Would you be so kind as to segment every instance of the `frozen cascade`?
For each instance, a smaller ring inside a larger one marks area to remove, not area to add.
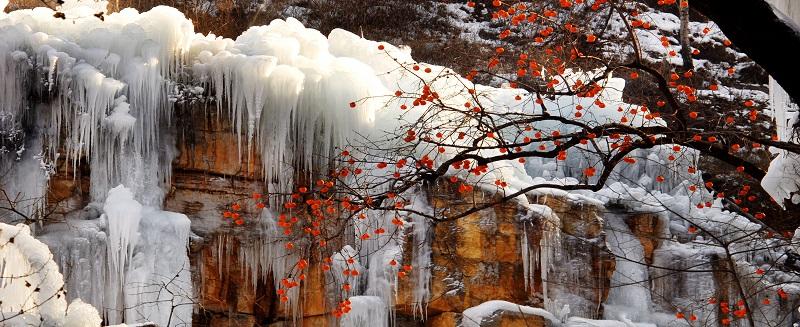
[[[338,290],[343,284],[348,283],[352,286],[350,291],[343,291],[343,297],[345,298],[356,295],[361,286],[361,278],[342,278],[340,281],[337,276],[345,276],[344,271],[349,270],[364,271],[364,267],[357,260],[359,257],[359,252],[352,245],[344,245],[339,251],[335,252],[331,255],[330,272],[334,282],[332,286],[334,290]]]
[[[139,204],[128,189],[118,186],[110,191],[102,210],[103,214],[100,219],[91,219],[101,212],[101,207],[89,206],[81,217],[68,217],[66,222],[47,225],[39,237],[54,252],[54,260],[64,273],[69,299],[81,299],[95,307],[103,309],[106,321],[131,323],[149,321],[165,326],[183,325],[191,322],[193,293],[187,250],[190,231],[190,220],[183,214],[168,212]]]
[[[403,242],[406,238],[406,229],[393,226],[390,221],[395,215],[385,212],[370,212],[365,221],[355,221],[354,226],[356,236],[374,230],[376,226],[390,226],[386,234],[391,235],[396,233],[399,237],[378,236],[361,242],[359,258],[363,266],[367,267],[365,284],[367,289],[362,294],[374,297],[378,300],[374,304],[381,303],[388,314],[387,321],[394,321],[394,311],[392,307],[396,300],[399,265],[394,266],[390,265],[390,261],[402,262],[403,252]]]
[[[142,217],[142,205],[133,199],[133,194],[121,185],[110,190],[103,208],[108,230],[108,243],[107,247],[109,262],[109,269],[106,300],[106,315],[110,321],[115,322],[122,321],[125,304],[121,287],[125,286],[125,276],[129,268],[127,265],[131,259],[139,237],[139,224]]]
[[[396,226],[391,222],[396,216],[393,212],[369,211],[365,220],[354,218],[354,235],[360,235],[370,233],[380,226],[388,229],[384,235],[377,235],[359,243],[358,250],[359,265],[365,268],[366,273],[356,281],[364,286],[364,295],[375,297],[380,301],[373,302],[376,306],[379,302],[388,313],[388,320],[394,325],[394,311],[392,306],[395,302],[397,293],[398,281],[397,275],[402,266],[406,264],[411,265],[413,269],[410,276],[413,281],[414,288],[411,292],[412,296],[413,312],[416,317],[423,320],[427,318],[427,306],[430,296],[431,254],[431,224],[425,217],[415,214],[410,214],[404,218],[405,224],[401,226]],[[434,210],[427,200],[427,193],[422,189],[413,189],[406,192],[404,196],[409,202],[409,209],[426,214],[432,214]],[[406,240],[410,241],[410,262],[403,262],[403,250]],[[341,253],[349,253],[350,249],[344,248]],[[393,266],[388,264],[393,260],[398,263]],[[398,235],[393,238],[387,235]]]
[[[520,242],[521,256],[523,262],[523,266],[524,286],[528,292],[531,288],[534,266],[532,266],[535,262],[534,252],[532,252],[530,248],[528,232],[528,225],[523,223],[522,228],[523,231]]]
[[[46,122],[47,156],[49,160],[57,160],[61,151],[72,168],[85,159],[90,163],[92,178],[91,193],[94,201],[102,201],[110,188],[122,184],[133,190],[138,200],[148,205],[160,205],[163,195],[155,191],[169,179],[170,156],[161,127],[169,122],[170,112],[166,94],[167,77],[176,72],[175,67],[183,61],[182,56],[194,34],[190,24],[175,8],[159,7],[141,15],[132,10],[107,15],[103,27],[96,27],[97,18],[81,16],[83,12],[77,2],[65,10],[66,15],[76,17],[67,21],[52,18],[52,10],[41,8],[13,12],[0,19],[2,41],[0,45],[0,72],[3,76],[0,91],[4,96],[1,106],[4,125],[22,124],[33,107],[42,114],[35,116]]]
[[[780,140],[791,140],[793,136],[793,131],[792,126],[796,119],[796,115],[798,110],[797,105],[793,103],[790,96],[786,92],[774,79],[770,78],[770,101],[774,116],[774,120],[776,124],[777,134]]]
[[[191,322],[193,292],[187,252],[190,230],[190,220],[183,214],[162,211],[151,207],[144,207],[136,201],[130,191],[122,186],[117,186],[110,191],[103,208],[108,230],[108,278],[105,301],[106,317],[111,322],[132,322],[153,321],[165,326],[181,325]]]
[[[248,238],[236,240],[234,236],[227,234],[218,235],[214,241],[215,245],[212,249],[212,256],[219,259],[217,275],[222,276],[228,275],[230,265],[237,264],[245,274],[244,280],[250,280],[250,284],[242,286],[257,289],[259,281],[264,281],[272,284],[275,289],[281,288],[284,277],[300,258],[297,253],[291,253],[285,247],[285,238],[279,231],[276,218],[273,211],[267,209],[261,212],[258,223],[257,231]],[[282,304],[287,312],[296,320],[302,315],[301,292],[301,287],[294,287],[286,291],[286,295],[288,299],[287,303]],[[231,262],[233,251],[237,251],[238,262]]]
[[[54,260],[58,265],[64,277],[64,282],[68,289],[67,298],[72,299],[78,298],[98,309],[107,307],[105,301],[106,285],[97,281],[108,281],[108,267],[107,238],[104,221],[100,219],[87,220],[71,219],[68,222],[48,225],[38,238],[49,247],[54,254]]]
[[[609,212],[604,216],[605,222],[606,241],[609,249],[616,257],[616,267],[611,279],[610,289],[605,305],[604,315],[606,319],[618,320],[623,321],[627,319],[635,321],[646,320],[650,314],[651,298],[650,294],[647,267],[639,263],[644,261],[644,251],[642,245],[626,224],[623,217],[618,214]]]
[[[782,205],[781,199],[789,199],[794,203],[800,203],[800,196],[796,195],[800,189],[800,181],[790,176],[800,169],[800,156],[791,152],[779,150],[771,150],[777,154],[776,158],[771,162],[766,175],[762,180],[761,184],[768,193]],[[797,142],[797,135],[794,135],[794,130],[792,127],[798,122],[798,109],[797,105],[793,103],[790,97],[786,92],[775,80],[770,77],[770,100],[779,139],[782,141]]]
[[[22,146],[22,151],[16,150],[17,155],[2,155],[3,149],[0,145],[0,173],[3,177],[0,181],[0,189],[4,190],[9,196],[20,200],[14,206],[27,217],[32,218],[45,210],[45,199],[49,181],[49,176],[54,168],[47,160],[43,153],[44,149],[41,121],[37,121],[37,126],[32,131],[32,135],[26,139]],[[16,223],[21,221],[21,217],[14,213],[0,209],[0,222]],[[0,110],[0,129],[5,129],[4,123],[6,118]],[[0,199],[0,206],[5,205],[5,199]],[[36,228],[36,224],[31,227]]]
[[[287,165],[297,168],[306,173],[324,170],[335,148],[341,145],[357,131],[373,124],[375,111],[382,104],[374,97],[388,93],[371,67],[351,58],[337,57],[328,52],[328,43],[336,42],[333,32],[329,40],[316,30],[308,29],[295,19],[290,18],[285,21],[276,20],[265,26],[251,27],[233,42],[208,37],[194,42],[192,51],[198,53],[192,69],[196,79],[202,81],[210,88],[217,99],[217,108],[226,112],[231,118],[234,130],[240,135],[246,135],[246,152],[249,157],[253,139],[261,152],[274,154],[263,162],[265,180],[275,192],[288,192],[293,176],[291,169],[286,169]],[[348,107],[351,102],[356,103],[358,111]],[[239,152],[244,153],[240,142]]]
[[[262,256],[260,261],[262,273],[262,278],[266,278],[271,271],[275,289],[280,288],[284,277],[288,275],[290,269],[295,266],[300,258],[299,254],[286,249],[283,243],[287,240],[279,235],[279,231],[276,218],[270,210],[264,210],[261,216],[264,232],[268,236],[262,240],[261,247],[262,252],[256,252],[252,254]],[[298,321],[303,314],[300,295],[301,287],[295,287],[287,291],[288,302],[284,304],[287,312],[291,315],[294,322]]]
[[[130,269],[125,277],[125,320],[130,322],[151,321],[156,322],[161,326],[183,326],[191,323],[194,300],[189,259],[187,252],[190,230],[190,219],[183,214],[163,211],[150,207],[145,207],[142,213],[138,246],[130,262]]]

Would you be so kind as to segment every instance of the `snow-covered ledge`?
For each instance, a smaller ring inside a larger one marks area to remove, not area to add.
[[[79,327],[91,327],[100,326],[101,321],[97,309],[75,298],[67,307],[63,278],[47,246],[32,236],[28,225],[20,224],[15,226],[0,223],[0,300],[0,326],[22,326],[33,325]]]

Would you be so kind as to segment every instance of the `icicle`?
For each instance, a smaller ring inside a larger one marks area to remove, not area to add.
[[[528,238],[527,224],[524,221],[522,224],[522,230],[521,241],[520,245],[522,262],[523,268],[523,273],[525,289],[527,291],[531,291],[531,282],[533,279],[532,273],[533,269],[533,259],[532,257],[533,253],[531,253]]]
[[[262,157],[265,180],[275,192],[288,192],[287,186],[292,185],[292,168],[307,172],[324,171],[336,147],[341,146],[360,129],[373,123],[375,110],[383,104],[373,98],[387,93],[371,67],[353,59],[333,57],[327,50],[328,41],[317,31],[304,28],[298,21],[290,19],[286,21],[276,20],[267,26],[251,28],[240,36],[232,47],[213,52],[216,41],[200,40],[194,43],[198,48],[194,71],[196,78],[207,81],[216,94],[218,109],[226,108],[234,131],[246,140],[246,152],[239,141],[239,154],[250,152],[252,138],[257,137],[259,151],[271,154]],[[357,104],[355,109],[350,107],[350,102]]]
[[[68,291],[67,299],[79,299],[97,308],[103,308],[107,307],[105,300],[107,289],[105,282],[101,283],[97,281],[107,281],[109,277],[109,258],[108,254],[102,255],[107,249],[107,234],[100,229],[106,225],[101,219],[92,219],[88,220],[71,220],[68,227],[63,225],[64,230],[72,232],[68,234],[57,232],[53,225],[48,227],[49,233],[37,237],[52,250],[54,259],[65,278],[65,286]]]
[[[534,267],[539,266],[539,271],[542,282],[542,293],[545,309],[554,313],[562,308],[555,307],[556,303],[549,297],[549,291],[548,276],[553,267],[554,259],[561,256],[561,219],[548,207],[543,205],[533,204],[529,204],[528,208],[530,216],[520,218],[520,221],[523,225],[523,238],[520,243],[524,246],[522,251],[523,259],[523,269],[525,272],[525,281],[527,289],[533,290],[531,283],[536,277],[532,275],[535,271]],[[536,217],[541,228],[541,237],[538,245],[529,244],[527,237],[527,231],[526,222],[532,217]]]
[[[366,283],[366,289],[363,294],[377,297],[385,306],[384,311],[388,312],[390,321],[394,321],[394,307],[397,291],[397,274],[399,269],[398,265],[391,266],[390,261],[402,262],[403,248],[405,237],[405,229],[395,227],[390,222],[394,215],[386,212],[367,212],[367,218],[363,220],[353,217],[354,235],[361,235],[372,232],[375,226],[390,226],[385,235],[396,235],[392,237],[376,235],[376,237],[361,241],[359,251],[362,266],[367,267],[366,279],[361,282]]]

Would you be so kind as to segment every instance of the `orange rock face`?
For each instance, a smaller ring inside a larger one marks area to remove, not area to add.
[[[528,244],[532,251],[537,251],[543,234],[561,231],[563,250],[549,270],[549,274],[563,274],[559,264],[568,264],[579,267],[580,282],[591,286],[570,291],[582,298],[586,305],[583,313],[590,317],[599,317],[603,313],[596,310],[598,301],[603,301],[607,295],[610,277],[613,272],[614,260],[598,250],[594,243],[585,243],[589,238],[596,242],[604,242],[602,236],[602,222],[598,217],[596,209],[574,205],[555,198],[543,198],[530,201],[549,206],[560,219],[562,226],[555,226],[516,202],[507,202],[453,221],[447,221],[436,224],[432,236],[432,260],[433,266],[430,283],[430,301],[427,305],[427,312],[431,318],[430,325],[445,326],[453,322],[457,313],[490,300],[502,300],[541,308],[544,303],[541,267],[534,264],[529,274],[529,288],[525,287],[525,269],[523,265],[523,245]],[[445,185],[429,191],[430,202],[434,208],[446,208],[452,212],[461,212],[472,207],[474,202],[484,203],[498,200],[491,195],[478,192],[461,194]],[[413,315],[412,284],[407,280],[401,284],[397,312],[407,315]],[[494,326],[524,326],[525,318],[504,315]],[[551,294],[558,289],[558,284],[546,284]],[[412,240],[412,244],[420,241]]]
[[[176,145],[181,154],[172,162],[176,170],[190,171],[205,174],[240,177],[257,180],[261,178],[262,166],[259,151],[253,146],[248,147],[248,143],[244,137],[240,138],[231,128],[230,124],[226,119],[219,116],[215,107],[209,106],[208,108],[198,107],[190,109],[204,114],[193,113],[181,116],[185,121],[179,122],[179,133]]]
[[[565,255],[565,260],[580,261],[586,283],[594,286],[575,292],[595,309],[607,294],[608,279],[613,271],[613,262],[589,245],[582,246],[576,239],[593,239],[601,236],[602,224],[592,207],[580,207],[552,197],[530,200],[549,207],[561,218],[561,226],[550,226],[542,219],[519,219],[531,215],[530,210],[512,201],[460,219],[436,224],[431,234],[432,260],[430,302],[426,304],[429,326],[455,326],[463,310],[490,300],[503,300],[533,306],[543,306],[541,271],[541,267],[535,266],[531,272],[530,288],[526,289],[522,253],[523,237],[527,237],[527,243],[538,247],[542,234],[560,227],[564,234],[564,248],[590,251],[581,255]],[[213,326],[234,323],[241,325],[285,324],[291,320],[277,302],[268,282],[261,281],[254,291],[246,271],[238,269],[236,254],[229,255],[227,263],[222,262],[208,249],[219,245],[207,241],[195,258],[200,274],[197,278],[201,305],[201,317],[211,317],[196,322]],[[167,209],[187,213],[193,220],[193,224],[215,225],[207,229],[213,234],[236,236],[236,232],[225,226],[215,224],[226,202],[249,194],[258,187],[259,181],[248,174],[242,174],[241,166],[236,160],[220,165],[210,165],[204,170],[197,169],[199,156],[212,157],[216,155],[195,152],[192,156],[182,154],[176,164],[172,191],[166,203]],[[312,267],[303,291],[303,325],[318,326],[330,323],[330,306],[325,301],[325,281],[320,270]],[[492,195],[480,193],[460,194],[445,185],[430,191],[429,201],[435,208],[449,208],[453,213],[470,208],[476,198],[491,202]],[[411,281],[408,277],[399,285],[397,315],[415,317]],[[544,321],[539,317],[526,317],[507,312],[492,322],[492,326],[540,326]],[[602,312],[590,312],[590,316],[599,316]],[[217,176],[226,176],[225,182],[220,181]],[[217,273],[220,269],[226,272],[224,277]],[[214,139],[210,135],[201,139]]]
[[[626,219],[626,222],[629,226],[631,230],[641,243],[644,249],[645,258],[647,263],[653,263],[653,252],[659,246],[658,237],[661,222],[659,218],[656,214],[636,214]]]

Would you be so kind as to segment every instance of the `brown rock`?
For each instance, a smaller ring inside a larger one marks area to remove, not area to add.
[[[213,316],[210,324],[214,327],[214,321],[220,322],[225,320],[217,317],[228,317],[239,322],[244,317],[251,317],[256,322],[273,314],[274,292],[271,282],[267,283],[260,279],[254,288],[249,272],[241,271],[241,266],[238,262],[238,243],[232,238],[216,237],[211,241],[206,243],[194,259],[194,265],[198,267],[198,272],[194,279],[198,281],[196,291],[200,307],[204,315]],[[229,246],[231,250],[223,258],[217,257],[212,249],[220,248],[221,242],[231,242],[223,247]]]
[[[453,221],[442,222],[435,225],[432,238],[432,262],[434,267],[430,284],[431,298],[427,311],[437,319],[446,319],[441,314],[449,312],[459,312],[490,300],[502,300],[536,307],[543,305],[542,292],[541,267],[534,265],[529,290],[524,287],[524,272],[521,247],[524,227],[527,231],[527,243],[534,251],[545,233],[555,233],[559,227],[514,202],[507,202]],[[584,312],[591,317],[602,316],[598,303],[606,298],[615,261],[602,250],[605,245],[602,221],[598,214],[600,210],[593,206],[581,205],[550,196],[532,200],[536,203],[549,206],[560,219],[562,236],[562,255],[554,259],[552,276],[563,274],[576,274],[580,276],[578,284],[585,287],[570,289],[570,293],[584,299],[583,307],[573,310]],[[474,207],[474,202],[485,203],[498,200],[495,196],[478,191],[467,194],[460,194],[446,185],[441,185],[429,191],[430,203],[436,208],[445,208],[454,214]],[[404,281],[399,288],[398,313],[411,314],[413,306],[410,281]],[[550,283],[548,289],[552,295],[556,288],[564,286]],[[520,217],[534,217],[523,222]],[[507,321],[525,321],[511,318]]]
[[[500,316],[499,321],[495,324],[488,324],[485,326],[510,327],[546,327],[545,319],[539,316],[533,315],[526,315],[518,313],[510,312],[505,312]]]
[[[180,121],[177,127],[181,129],[177,143],[180,154],[173,162],[175,169],[201,172],[205,174],[236,176],[258,179],[262,176],[261,158],[258,149],[254,146],[255,142],[248,142],[252,145],[248,148],[246,137],[235,134],[229,121],[218,116],[216,108],[209,108],[198,107],[188,109],[196,111],[191,114],[180,115],[189,121]],[[201,111],[205,114],[195,114]]]
[[[566,234],[589,239],[598,237],[603,233],[603,223],[599,216],[600,208],[593,205],[578,203],[561,197],[553,196],[540,196],[532,199],[532,202],[545,205],[551,209],[560,218],[562,231]]]
[[[214,316],[209,323],[209,327],[254,327],[259,325],[256,322],[256,318],[251,315],[231,315],[229,316]]]
[[[660,220],[656,214],[643,213],[639,213],[626,217],[625,221],[634,235],[639,239],[644,249],[645,261],[651,265],[653,261],[653,251],[659,246],[659,242]]]
[[[460,312],[465,309],[493,299],[505,300],[517,303],[527,303],[529,296],[524,287],[519,287],[523,272],[520,244],[521,238],[521,225],[518,219],[526,211],[515,203],[505,203],[489,209],[452,221],[440,223],[434,226],[432,245],[432,262],[434,267],[431,280],[431,300],[427,307],[430,314],[446,312]],[[430,191],[430,203],[437,208],[447,208],[454,213],[472,208],[473,199],[479,198],[483,201],[493,201],[491,195],[476,192],[472,194],[459,194],[446,185]],[[408,280],[400,286],[399,311],[409,315],[413,306],[411,292],[413,288]]]
[[[305,317],[318,317],[327,315],[330,311],[327,307],[325,298],[326,292],[325,278],[323,272],[319,263],[317,262],[310,266],[306,273],[307,279],[302,285],[302,293],[304,298],[303,303],[303,313]]]
[[[323,327],[330,326],[331,317],[327,316],[308,316],[303,318],[302,322],[299,321],[296,323],[290,320],[280,321],[267,325],[270,327]]]

